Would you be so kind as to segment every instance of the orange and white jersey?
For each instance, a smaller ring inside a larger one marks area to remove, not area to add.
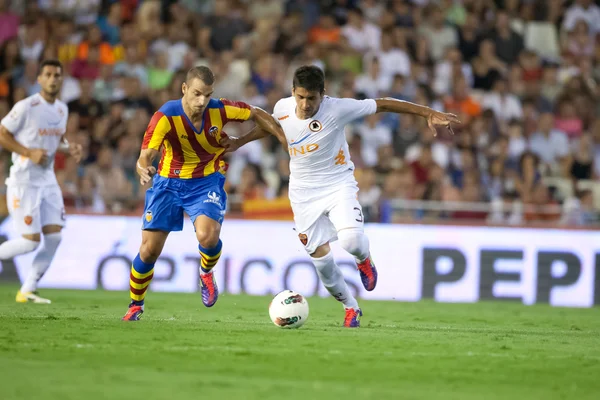
[[[68,107],[61,101],[56,99],[54,103],[49,103],[38,93],[16,103],[8,115],[4,117],[0,123],[14,136],[17,142],[28,148],[46,149],[48,156],[48,164],[41,166],[35,164],[27,158],[14,153],[12,155],[13,164],[10,169],[10,175],[5,183],[16,185],[41,186],[56,185],[57,183],[54,171],[54,156],[66,131],[68,112]]]
[[[282,98],[275,106],[273,116],[279,121],[286,135],[290,157],[290,182],[289,193],[291,202],[303,202],[310,201],[313,193],[333,191],[340,185],[347,183],[355,183],[353,171],[355,166],[350,159],[350,154],[344,131],[345,125],[352,121],[375,113],[377,108],[376,102],[372,99],[358,100],[347,98],[334,98],[325,95],[318,110],[313,117],[303,120],[296,116],[296,102],[294,97]]]

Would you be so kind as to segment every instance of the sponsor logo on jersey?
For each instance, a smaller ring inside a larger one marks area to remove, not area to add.
[[[288,147],[289,155],[292,157],[298,156],[300,154],[302,155],[313,152],[319,149],[319,145],[316,143],[312,143],[310,144],[291,147],[293,146]],[[294,145],[294,143],[291,144]]]
[[[281,121],[286,119],[289,118],[289,115],[285,115],[281,117],[277,117],[279,118],[277,119]]]
[[[219,205],[220,205],[220,197],[216,192],[212,191],[210,191],[207,196],[208,198],[204,200],[204,203],[213,203]]]
[[[216,126],[210,126],[212,127],[208,130],[208,134],[214,137],[216,135],[218,131],[218,127]]]
[[[313,132],[318,132],[322,130],[322,125],[319,120],[314,120],[309,123],[309,129]]]
[[[41,136],[62,136],[64,132],[62,129],[56,128],[39,128],[37,133]]]

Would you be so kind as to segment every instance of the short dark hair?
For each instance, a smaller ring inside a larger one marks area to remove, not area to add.
[[[307,65],[300,67],[295,71],[293,79],[293,88],[295,89],[299,87],[303,88],[309,91],[317,91],[322,94],[324,91],[325,79],[324,72],[318,67],[311,65]]]
[[[39,67],[38,72],[38,76],[42,74],[44,67],[49,66],[57,67],[61,69],[61,74],[64,70],[63,66],[61,62],[55,59],[48,59],[43,61],[42,61]]]
[[[186,82],[189,83],[194,79],[199,79],[207,85],[211,85],[215,83],[215,78],[213,73],[211,69],[205,66],[195,66],[188,70],[186,77]]]

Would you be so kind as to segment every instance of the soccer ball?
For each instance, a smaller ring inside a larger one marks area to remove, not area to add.
[[[309,312],[309,307],[307,301],[302,295],[290,290],[284,290],[276,295],[271,302],[269,306],[269,314],[272,321],[277,327],[291,329],[298,328],[305,324],[308,318]]]

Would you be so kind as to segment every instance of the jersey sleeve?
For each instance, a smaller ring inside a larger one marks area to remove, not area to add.
[[[250,118],[251,114],[251,106],[246,103],[237,101],[232,101],[225,99],[219,99],[225,111],[225,119],[227,120],[223,121],[223,125],[224,124],[230,121],[241,122],[246,121]]]
[[[342,126],[348,124],[354,120],[362,118],[368,115],[375,114],[377,110],[377,105],[374,99],[359,100],[348,98],[343,98],[341,99],[337,99],[334,108],[336,110],[338,121],[340,121]]]
[[[144,137],[142,144],[142,150],[146,149],[150,149],[159,150],[162,144],[167,133],[171,130],[171,126],[169,120],[162,112],[158,111],[152,117],[145,132]]]
[[[23,126],[25,122],[27,113],[26,112],[26,104],[24,101],[20,101],[15,104],[10,112],[1,120],[0,124],[6,128],[11,134],[15,135]]]

